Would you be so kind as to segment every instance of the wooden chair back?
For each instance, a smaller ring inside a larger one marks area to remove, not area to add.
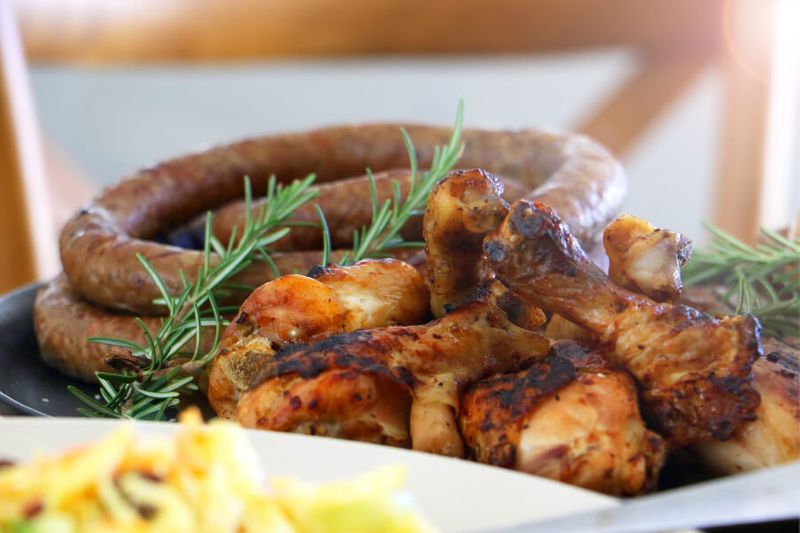
[[[622,157],[687,87],[711,65],[722,70],[726,84],[720,174],[716,184],[714,222],[744,239],[752,239],[763,216],[756,199],[761,196],[768,89],[755,83],[731,58],[732,44],[739,52],[753,48],[747,26],[730,22],[772,12],[773,0],[537,0],[349,0],[343,3],[326,0],[141,0],[133,2],[18,0],[16,4],[28,57],[35,62],[98,64],[191,61],[232,61],[259,58],[369,56],[379,55],[548,53],[599,47],[631,47],[638,53],[639,69],[575,128],[596,138]],[[3,126],[0,154],[12,154],[2,159],[4,189],[17,191],[0,199],[0,216],[11,221],[33,218],[21,198],[42,186],[31,110],[27,123],[8,116],[20,106],[30,108],[30,97],[20,59],[9,61],[8,56],[20,55],[15,33],[4,31],[1,36],[3,81],[0,97]],[[29,230],[0,245],[0,253],[17,250],[19,274],[6,276],[0,268],[0,289],[34,276],[39,259]],[[766,51],[755,51],[763,75],[770,74]],[[0,0],[5,18],[9,18],[8,0]]]

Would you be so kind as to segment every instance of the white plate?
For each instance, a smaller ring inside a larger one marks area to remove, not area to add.
[[[549,480],[494,467],[422,453],[382,446],[325,438],[273,432],[248,430],[248,435],[268,476],[292,475],[308,481],[324,481],[349,477],[385,464],[403,464],[408,470],[408,487],[422,511],[434,524],[446,531],[472,531],[506,527],[530,521],[619,505],[617,499]],[[75,418],[44,419],[0,417],[0,459],[25,460],[37,452],[54,452],[97,439],[111,431],[120,421]],[[136,422],[136,433],[143,435],[166,435],[178,428],[176,424]]]

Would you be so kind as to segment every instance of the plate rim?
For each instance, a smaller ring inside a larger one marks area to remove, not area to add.
[[[566,517],[594,510],[610,510],[625,504],[623,499],[544,477],[459,458],[442,456],[416,450],[330,437],[244,428],[237,425],[258,458],[258,464],[265,476],[265,480],[289,475],[315,483],[323,483],[352,478],[386,465],[402,465],[409,476],[404,487],[418,503],[421,512],[442,531],[461,531],[475,533],[495,533],[532,524],[543,519],[538,512],[531,514],[522,509],[517,514],[491,513],[495,517],[478,527],[448,526],[432,520],[431,507],[437,500],[431,498],[430,492],[419,488],[428,484],[431,475],[440,480],[436,485],[446,488],[456,483],[447,473],[455,475],[457,480],[466,477],[487,482],[491,485],[501,484],[539,495],[552,494],[563,510],[554,516]],[[124,426],[130,427],[139,441],[173,435],[181,429],[181,424],[165,422],[74,417],[47,417],[9,416],[0,418],[0,433],[27,434],[35,441],[42,439],[41,448],[16,446],[0,442],[0,456],[10,448],[10,458],[27,462],[36,457],[58,455],[93,443]],[[318,478],[288,461],[288,471],[270,471],[270,462],[263,457],[271,454],[270,445],[276,450],[295,448],[335,457],[350,457],[348,461],[337,461],[345,467],[334,474],[328,469],[323,469]],[[489,496],[495,493],[484,490],[482,494]],[[443,513],[450,516],[455,511],[451,509]],[[478,517],[489,507],[478,511]],[[73,433],[65,433],[64,429],[72,429]],[[294,445],[302,441],[303,447]]]
[[[12,397],[2,390],[0,390],[0,402],[5,404],[32,417],[43,418],[58,418],[39,410]],[[36,292],[47,283],[44,281],[36,281],[17,287],[0,295],[0,307],[5,302],[22,294],[31,291]],[[9,415],[0,418],[26,418],[18,416]],[[30,320],[33,322],[33,315]]]
[[[378,450],[382,452],[425,459],[426,460],[451,462],[462,467],[490,472],[502,472],[506,475],[520,479],[534,478],[537,482],[569,489],[622,505],[623,499],[575,485],[532,474],[457,457],[445,456],[408,448],[403,448],[368,442],[338,438],[321,435],[311,435],[262,429],[245,428],[237,423],[233,422],[248,437],[265,435],[281,439],[303,441],[310,441],[327,445]],[[139,426],[158,428],[157,431],[177,431],[182,425],[176,422],[123,419],[76,417],[52,417],[2,416],[0,420],[0,429],[7,424],[35,425],[39,426],[54,425],[91,424],[101,426],[109,426],[106,431],[111,431],[122,425]],[[213,418],[205,422],[213,420],[225,420],[218,418]]]

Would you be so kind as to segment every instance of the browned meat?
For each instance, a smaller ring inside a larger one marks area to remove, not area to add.
[[[609,279],[616,285],[647,296],[656,301],[673,301],[679,296],[682,288],[680,269],[688,259],[691,253],[691,242],[681,234],[669,230],[657,229],[644,220],[628,215],[621,215],[605,228],[603,236]],[[548,323],[546,331],[547,336],[556,339],[569,339],[589,342],[593,340],[590,333],[555,313]],[[593,257],[593,261],[600,266],[597,259]]]
[[[514,325],[500,308],[489,302],[471,302],[429,324],[379,328],[330,337],[316,344],[291,346],[266,361],[250,389],[239,402],[238,419],[246,427],[276,429],[398,444],[411,443],[414,449],[455,456],[463,455],[463,443],[458,431],[455,416],[459,408],[459,393],[467,384],[494,372],[516,370],[525,362],[547,352],[550,344],[544,337]],[[376,376],[374,380],[366,383],[365,376]]]
[[[713,439],[694,445],[693,450],[705,465],[718,472],[730,474],[753,469],[772,466],[800,458],[800,375],[798,371],[799,349],[789,338],[784,341],[762,337],[766,356],[758,359],[753,365],[753,382],[762,399],[756,411],[756,419],[746,423],[728,440]],[[657,230],[647,235],[649,224],[633,217],[621,217],[606,229],[606,248],[609,249],[609,236],[614,236],[613,245],[618,251],[610,250],[610,279],[617,284],[624,284],[626,279],[638,279],[632,289],[668,300],[677,299],[681,291],[680,265],[685,261],[689,244],[681,235],[664,230]],[[723,316],[732,312],[723,302],[721,292],[710,288],[692,288],[684,301],[711,314]],[[620,244],[637,233],[642,234],[627,251],[619,253]]]
[[[357,176],[318,186],[319,195],[314,201],[299,208],[293,213],[292,221],[317,224],[319,220],[314,205],[319,205],[324,212],[330,229],[333,247],[351,248],[353,241],[353,232],[370,223],[372,215],[370,189],[367,176]],[[273,251],[287,251],[321,249],[322,245],[322,233],[317,227],[295,226],[288,235],[270,246]],[[224,206],[215,213],[213,223],[213,233],[222,242],[228,242],[235,226],[241,229],[245,220],[245,202],[241,200]],[[402,198],[408,194],[411,178],[410,171],[406,168],[374,173],[376,194],[379,204],[393,197],[393,181],[397,181]],[[512,201],[520,198],[530,192],[530,188],[513,179],[503,178],[504,194],[507,200]],[[416,216],[411,218],[401,232],[406,240],[422,240],[422,217]],[[252,210],[254,216],[263,204],[263,200],[253,201]]]
[[[254,191],[264,191],[267,178],[275,174],[281,183],[316,172],[320,184],[363,173],[366,166],[377,171],[408,165],[408,157],[399,133],[400,125],[382,124],[339,127],[253,139],[168,161],[142,171],[108,189],[66,224],[59,239],[63,267],[74,289],[92,303],[112,309],[147,314],[164,314],[164,308],[151,303],[161,294],[138,262],[137,253],[148,259],[172,292],[182,291],[181,271],[192,281],[204,259],[200,253],[146,240],[188,221],[210,209],[242,197],[242,177],[251,176]],[[503,131],[464,130],[465,153],[459,163],[465,167],[483,166],[500,175],[520,180],[531,192],[526,196],[546,200],[567,221],[579,238],[592,238],[615,215],[624,194],[625,179],[620,165],[607,151],[585,137],[530,131],[511,132]],[[422,168],[431,163],[434,146],[447,143],[451,134],[450,128],[410,125],[406,128],[416,147]],[[302,252],[275,255],[282,272],[303,271],[309,267]],[[241,274],[246,283],[258,286],[273,275],[257,261]]]
[[[431,309],[436,318],[464,303],[481,281],[482,245],[484,236],[498,226],[506,214],[508,205],[503,198],[503,184],[498,178],[480,169],[454,171],[434,187],[429,197],[423,221],[423,233],[427,263],[426,269],[428,285],[431,295]]]
[[[265,284],[254,291],[242,305],[238,314],[225,331],[209,376],[208,397],[217,414],[226,418],[234,418],[238,397],[250,384],[253,377],[273,354],[291,343],[308,342],[330,335],[366,328],[398,324],[414,324],[424,321],[428,314],[428,294],[422,278],[413,267],[400,260],[364,260],[352,266],[319,268],[312,271],[313,278],[299,275],[286,275]]]
[[[533,330],[544,323],[545,317],[541,310],[515,295],[494,279],[494,274],[485,267],[483,256],[483,237],[498,226],[507,213],[507,204],[503,197],[503,183],[495,176],[481,169],[454,171],[433,188],[429,197],[423,223],[423,234],[425,241],[426,272],[428,285],[431,295],[431,309],[436,318],[468,301],[475,300],[489,301],[501,306],[513,322],[521,327]]]
[[[693,447],[693,451],[709,466],[718,472],[729,474],[772,466],[800,459],[800,363],[798,359],[799,348],[766,338],[763,343],[766,355],[753,364],[753,376],[756,389],[761,394],[761,403],[756,411],[757,419],[744,425],[731,439],[725,441],[717,440],[700,443]]]
[[[761,402],[756,411],[756,420],[744,424],[731,439],[725,441],[713,440],[695,445],[692,450],[707,466],[720,473],[731,474],[779,464],[800,459],[800,339],[788,337],[781,339],[762,337],[765,356],[754,362],[753,369],[754,386],[761,396]],[[710,286],[688,288],[681,300],[715,314],[724,314],[732,311],[722,300],[723,288]]]
[[[589,331],[607,347],[612,361],[627,368],[636,378],[641,388],[646,414],[673,446],[679,446],[712,438],[729,439],[743,423],[754,419],[759,397],[751,382],[751,366],[761,353],[758,322],[754,318],[741,316],[718,319],[685,306],[657,303],[645,297],[615,286],[586,256],[575,239],[550,208],[542,204],[521,200],[512,205],[508,216],[499,229],[486,239],[484,245],[488,259],[500,280],[523,297],[549,311],[556,312]]]
[[[318,225],[319,218],[314,206],[319,205],[323,210],[330,229],[333,247],[352,247],[353,232],[370,223],[372,214],[370,188],[367,176],[358,176],[316,186],[319,194],[315,200],[298,208],[292,215],[291,221]],[[295,226],[288,235],[270,246],[273,251],[317,250],[322,249],[322,233],[318,227]],[[223,242],[228,242],[235,226],[241,230],[245,220],[245,201],[237,201],[222,208],[215,214],[213,222],[213,234]],[[377,197],[380,203],[393,196],[392,181],[397,181],[403,196],[407,194],[410,182],[410,171],[406,169],[393,169],[374,174]],[[421,217],[412,217],[402,232],[407,239],[419,239],[421,234]],[[256,214],[264,203],[263,199],[253,203],[252,212]]]
[[[662,302],[675,300],[680,294],[682,288],[680,268],[685,264],[691,254],[691,242],[681,234],[668,230],[655,228],[643,219],[623,214],[606,227],[603,236],[604,245],[609,261],[609,277],[613,283],[630,290],[647,296],[654,301]]]
[[[600,351],[572,341],[555,343],[546,358],[536,362],[526,371],[489,378],[472,385],[463,399],[459,422],[466,443],[478,461],[523,471],[614,495],[635,495],[654,487],[665,457],[666,445],[658,435],[646,429],[640,415],[635,384],[627,372],[609,365]]]

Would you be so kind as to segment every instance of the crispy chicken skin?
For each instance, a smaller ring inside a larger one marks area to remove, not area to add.
[[[209,375],[208,398],[213,408],[222,418],[235,418],[236,404],[241,393],[247,388],[264,361],[287,345],[299,342],[311,342],[330,335],[366,328],[399,324],[412,324],[424,321],[428,314],[428,293],[422,278],[413,267],[397,259],[364,260],[349,267],[318,267],[309,272],[310,276],[286,275],[260,286],[247,299],[224,333]]]
[[[484,236],[498,226],[507,213],[508,205],[503,198],[503,185],[499,178],[481,169],[453,171],[431,190],[423,220],[423,237],[426,244],[427,274],[428,285],[431,295],[431,308],[435,317],[441,317],[448,311],[464,303],[481,280],[482,244]]]
[[[646,429],[639,412],[635,383],[627,372],[609,365],[600,351],[572,341],[562,341],[554,344],[548,356],[520,373],[495,376],[472,385],[463,399],[459,422],[465,442],[478,461],[523,471],[614,495],[636,495],[654,487],[666,454],[666,444],[658,435]]]
[[[691,254],[691,242],[680,233],[654,227],[645,220],[628,215],[621,215],[609,224],[604,230],[603,239],[608,267],[608,276],[612,283],[630,290],[647,296],[657,302],[673,301],[679,297],[682,289],[680,268],[685,264]],[[555,313],[547,324],[546,335],[554,339],[569,339],[589,342],[593,341],[592,334]]]
[[[756,419],[746,423],[727,441],[714,439],[696,444],[692,449],[705,465],[720,473],[730,474],[779,464],[800,458],[800,370],[797,356],[800,351],[787,342],[763,337],[762,342],[766,355],[756,360],[752,368],[753,384],[762,399],[756,411]],[[676,300],[681,294],[680,266],[685,262],[690,244],[678,234],[663,230],[647,234],[649,224],[633,217],[620,217],[606,229],[604,240],[610,261],[609,278],[615,283],[652,297],[657,296],[666,301]],[[698,300],[698,308],[716,314],[723,315],[731,311],[720,304],[720,295]],[[633,237],[634,244],[624,253],[618,253],[619,245],[637,233],[643,234],[645,239]],[[625,285],[625,278],[638,280],[633,287]],[[675,280],[667,291],[662,290],[668,280]],[[656,235],[660,235],[652,246],[647,245]],[[618,250],[609,249],[609,237],[613,237],[611,245]],[[665,268],[653,269],[652,265],[664,265]],[[693,290],[693,296],[699,293]]]
[[[470,302],[429,324],[378,328],[329,337],[315,344],[290,346],[267,360],[254,380],[252,388],[239,401],[238,419],[243,426],[310,433],[396,444],[411,442],[414,449],[461,457],[465,452],[455,416],[459,409],[459,394],[467,384],[495,372],[516,370],[532,358],[544,355],[549,350],[549,341],[540,335],[514,325],[503,310],[489,302]],[[366,376],[376,376],[368,387],[361,380]],[[336,387],[332,393],[329,383]]]
[[[609,261],[609,278],[616,284],[629,290],[643,294],[656,302],[674,301],[680,294],[682,288],[680,268],[685,264],[691,254],[691,242],[680,233],[654,227],[644,220],[630,215],[622,215],[610,223],[605,229],[603,235],[603,242]]]
[[[744,425],[731,439],[724,441],[717,440],[699,443],[691,449],[708,466],[719,473],[732,474],[744,471],[773,466],[800,458],[800,363],[797,358],[797,352],[777,341],[766,339],[764,345],[766,355],[753,365],[753,375],[755,386],[761,396],[761,403],[756,411],[757,419]]]
[[[438,318],[468,301],[480,300],[496,304],[506,311],[511,321],[521,327],[533,330],[545,323],[545,315],[540,309],[514,294],[494,279],[494,273],[487,269],[483,257],[483,240],[486,235],[498,227],[507,213],[508,204],[502,198],[503,184],[497,177],[481,169],[452,171],[433,188],[429,196],[423,222],[423,234],[425,239],[426,273],[431,299],[432,313]]]
[[[754,419],[759,397],[751,382],[751,366],[761,353],[758,322],[752,317],[741,316],[718,319],[685,306],[659,303],[612,284],[601,270],[589,261],[577,242],[550,208],[542,204],[521,200],[514,203],[502,225],[485,239],[484,246],[488,260],[500,280],[513,291],[546,310],[556,312],[589,331],[607,347],[611,361],[625,367],[635,376],[641,389],[645,413],[673,446],[680,446],[712,438],[727,439],[744,423]]]

